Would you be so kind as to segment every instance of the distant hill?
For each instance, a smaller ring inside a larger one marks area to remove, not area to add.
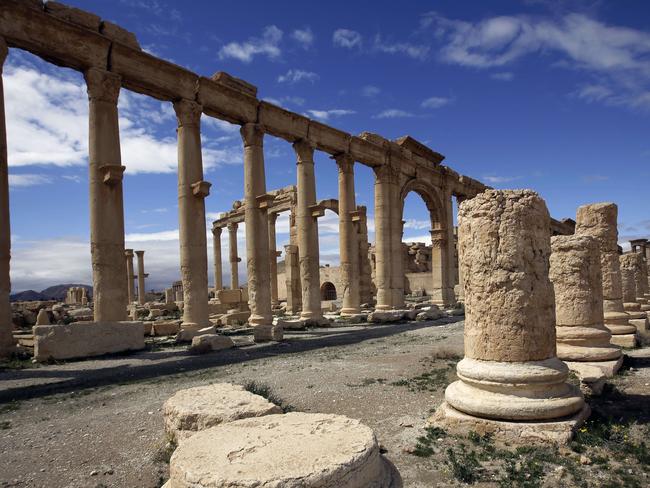
[[[73,287],[82,287],[86,289],[89,298],[92,298],[92,287],[87,285],[79,284],[59,284],[47,288],[39,292],[33,290],[29,290],[10,295],[10,301],[27,301],[50,300],[64,301],[65,300],[68,288]]]

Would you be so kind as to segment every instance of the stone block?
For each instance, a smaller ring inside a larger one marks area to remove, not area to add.
[[[368,322],[375,323],[387,323],[400,321],[404,318],[405,310],[376,310],[368,315]]]
[[[195,433],[222,424],[241,419],[282,413],[281,408],[262,397],[245,390],[243,386],[225,383],[218,383],[177,391],[163,406],[163,414],[166,433],[177,442],[185,440]]]
[[[242,300],[242,291],[239,289],[222,289],[217,292],[217,297],[219,301],[223,304],[239,304]]]
[[[446,315],[436,307],[432,307],[421,311],[418,310],[419,313],[417,314],[416,319],[418,321],[436,320],[441,318]]]
[[[130,47],[136,49],[140,50],[141,48],[135,34],[115,24],[108,21],[103,21],[100,26],[100,33],[112,40]]]
[[[154,322],[152,328],[151,335],[156,336],[163,336],[176,335],[180,330],[180,320],[176,320],[172,321],[164,321]]]
[[[225,119],[231,122],[241,124],[249,123],[257,121],[257,109],[259,102],[256,98],[230,87],[205,77],[199,77],[198,88],[198,100],[203,107],[204,112],[208,115]]]
[[[344,153],[349,151],[351,135],[322,123],[311,120],[309,125],[308,134],[308,140],[318,149],[333,154]]]
[[[202,335],[197,335],[192,338],[192,342],[189,350],[193,353],[198,354],[202,354],[210,352],[234,347],[235,345],[231,338],[222,335],[214,334],[200,334]]]
[[[45,8],[45,12],[53,16],[80,26],[87,29],[99,32],[101,22],[101,18],[94,14],[54,1],[49,1],[44,4]]]
[[[51,358],[56,359],[64,359],[81,358],[119,352],[139,350],[144,348],[144,328],[142,322],[79,322],[66,325],[42,325],[33,327],[34,339],[34,358],[38,361],[45,361]]]
[[[251,311],[236,311],[238,312],[233,312],[222,315],[219,319],[219,323],[223,325],[234,326],[241,325],[246,323],[251,315]]]
[[[261,101],[259,107],[259,122],[264,126],[265,132],[292,142],[298,140],[307,138],[310,120],[306,117],[300,115],[264,101]]]
[[[383,146],[353,135],[350,141],[350,147],[349,151],[354,160],[362,162],[371,166],[379,166],[385,164],[387,157],[387,151]]]
[[[255,97],[257,96],[257,87],[246,81],[242,79],[233,76],[225,72],[217,72],[211,76],[212,80],[244,93],[250,96]]]

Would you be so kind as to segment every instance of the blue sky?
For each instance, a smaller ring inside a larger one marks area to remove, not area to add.
[[[505,1],[317,2],[123,0],[71,1],[67,3],[92,12],[135,33],[144,49],[205,76],[223,70],[257,85],[258,96],[352,133],[371,131],[392,139],[408,133],[446,156],[445,165],[499,188],[531,188],[541,193],[555,218],[574,217],[577,205],[599,201],[618,202],[620,240],[650,236],[647,200],[650,175],[650,5],[644,1],[604,2]],[[12,281],[14,290],[38,289],[60,282],[90,282],[87,169],[87,100],[81,74],[50,65],[18,50],[11,50],[4,72],[10,166],[12,234]],[[123,162],[127,169],[124,182],[127,246],[144,250],[150,288],[161,288],[178,278],[178,264],[175,121],[172,106],[123,90],[119,101]],[[210,221],[242,195],[241,141],[236,126],[203,117],[203,150],[206,178],[214,186],[205,203]],[[295,157],[288,142],[266,137],[266,171],[269,190],[295,183]],[[420,198],[410,194],[405,205],[406,240],[425,241],[428,233],[426,209]],[[316,154],[318,198],[337,198],[337,166],[324,154]],[[320,221],[322,262],[336,264],[338,251],[336,217],[330,212]],[[373,174],[367,167],[356,165],[357,203],[368,205],[372,238]],[[278,248],[288,241],[286,218],[278,222]]]

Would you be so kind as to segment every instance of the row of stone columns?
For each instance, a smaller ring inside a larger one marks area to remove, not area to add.
[[[125,249],[126,266],[128,303],[134,303],[136,299],[134,281],[137,277],[138,283],[138,293],[137,297],[139,305],[144,305],[146,301],[145,294],[146,296],[145,279],[148,275],[144,271],[144,250],[134,251],[131,249]],[[138,261],[138,272],[137,276],[134,274],[134,267],[133,263],[134,253],[137,257]]]

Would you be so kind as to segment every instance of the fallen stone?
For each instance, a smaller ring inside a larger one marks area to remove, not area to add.
[[[175,341],[178,342],[190,342],[194,337],[198,335],[211,334],[216,334],[216,329],[214,326],[210,326],[202,329],[181,329],[176,336]]]
[[[214,334],[201,334],[193,337],[189,351],[196,354],[202,354],[210,352],[234,347],[234,343],[231,338],[222,335]]]
[[[371,312],[368,316],[368,322],[375,323],[384,323],[395,322],[403,319],[405,312],[404,310],[386,310],[384,311],[375,311]]]
[[[150,335],[155,336],[161,336],[176,335],[180,330],[181,320],[175,320],[173,321],[159,321],[153,323]]]
[[[70,317],[77,318],[89,316],[93,316],[93,311],[89,308],[77,308],[69,311],[68,314]]]
[[[50,321],[48,313],[45,309],[41,309],[38,313],[36,320],[36,325],[50,325]]]
[[[440,310],[436,307],[436,308],[430,307],[432,308],[420,310],[415,319],[419,321],[437,320],[445,316],[445,313]]]

